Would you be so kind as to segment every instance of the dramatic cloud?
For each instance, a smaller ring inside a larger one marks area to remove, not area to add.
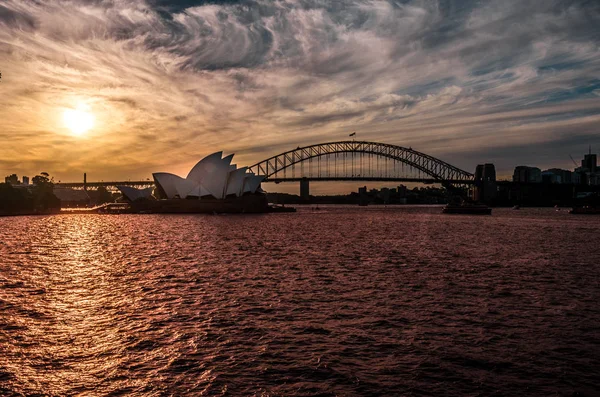
[[[250,164],[272,154],[304,144],[342,139],[355,130],[358,138],[410,146],[471,171],[478,162],[494,161],[502,174],[521,163],[570,167],[569,153],[579,156],[588,144],[600,145],[600,5],[597,1],[519,0],[491,1],[270,0],[209,2],[201,1],[84,0],[54,1],[6,0],[0,3],[0,134],[0,170],[6,174],[48,171],[63,180],[79,179],[85,170],[96,179],[148,177],[156,169],[181,173],[199,158],[215,150],[236,151],[238,164]],[[96,126],[85,138],[73,138],[61,120],[63,110],[86,103],[96,116]]]

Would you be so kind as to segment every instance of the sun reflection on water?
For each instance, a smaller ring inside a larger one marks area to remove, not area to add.
[[[127,348],[136,343],[135,333],[146,329],[147,325],[131,311],[139,302],[134,288],[130,288],[125,281],[126,270],[117,258],[106,257],[107,239],[114,239],[113,235],[107,234],[106,224],[102,227],[99,218],[82,215],[77,216],[46,218],[41,221],[48,224],[45,228],[52,231],[52,235],[35,235],[31,255],[39,260],[39,266],[35,268],[34,283],[44,286],[43,292],[29,297],[29,320],[21,323],[26,332],[21,335],[23,345],[29,347],[27,351],[29,366],[19,369],[22,390],[38,389],[43,383],[52,390],[67,394],[75,388],[83,391],[97,389],[108,375],[117,373],[131,358]],[[125,387],[142,388],[148,383],[147,379],[117,379],[110,383],[110,390]]]
[[[438,208],[368,209],[337,207],[290,216],[252,216],[69,215],[0,219],[0,323],[0,395],[117,395],[150,396],[177,395],[330,395],[333,389],[340,395],[387,395],[392,389],[405,396],[416,390],[429,395],[519,394],[524,383],[524,360],[536,361],[538,380],[533,386],[543,395],[555,395],[575,384],[594,385],[600,374],[592,364],[598,356],[592,333],[600,320],[597,308],[597,288],[588,281],[596,276],[600,255],[593,245],[580,243],[581,229],[591,236],[600,231],[594,219],[576,219],[551,209],[539,216],[524,211],[500,210],[490,218],[443,217]],[[568,377],[555,376],[556,361],[573,362]],[[453,374],[453,391],[440,384],[439,374]],[[410,234],[397,225],[412,225]],[[473,376],[484,380],[474,385]]]

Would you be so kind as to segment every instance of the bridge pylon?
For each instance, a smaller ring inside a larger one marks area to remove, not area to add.
[[[300,180],[300,196],[303,201],[309,201],[310,199],[309,179],[305,177]]]

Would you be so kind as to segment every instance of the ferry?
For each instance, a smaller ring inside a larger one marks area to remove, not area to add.
[[[581,206],[579,207],[574,207],[568,212],[571,214],[585,214],[596,215],[600,215],[600,207],[594,206]]]
[[[296,212],[296,208],[292,207],[285,207],[285,205],[277,204],[269,204],[269,208],[267,212],[274,213],[287,213]]]

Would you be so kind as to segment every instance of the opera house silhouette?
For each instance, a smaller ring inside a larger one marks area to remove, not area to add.
[[[156,188],[138,189],[126,186],[117,186],[131,206],[135,212],[169,213],[184,213],[265,212],[269,209],[265,193],[261,188],[261,183],[265,177],[257,175],[248,171],[248,167],[237,168],[236,164],[231,164],[234,154],[222,158],[223,152],[216,152],[202,159],[191,169],[186,178],[173,174],[162,172],[152,173]]]

